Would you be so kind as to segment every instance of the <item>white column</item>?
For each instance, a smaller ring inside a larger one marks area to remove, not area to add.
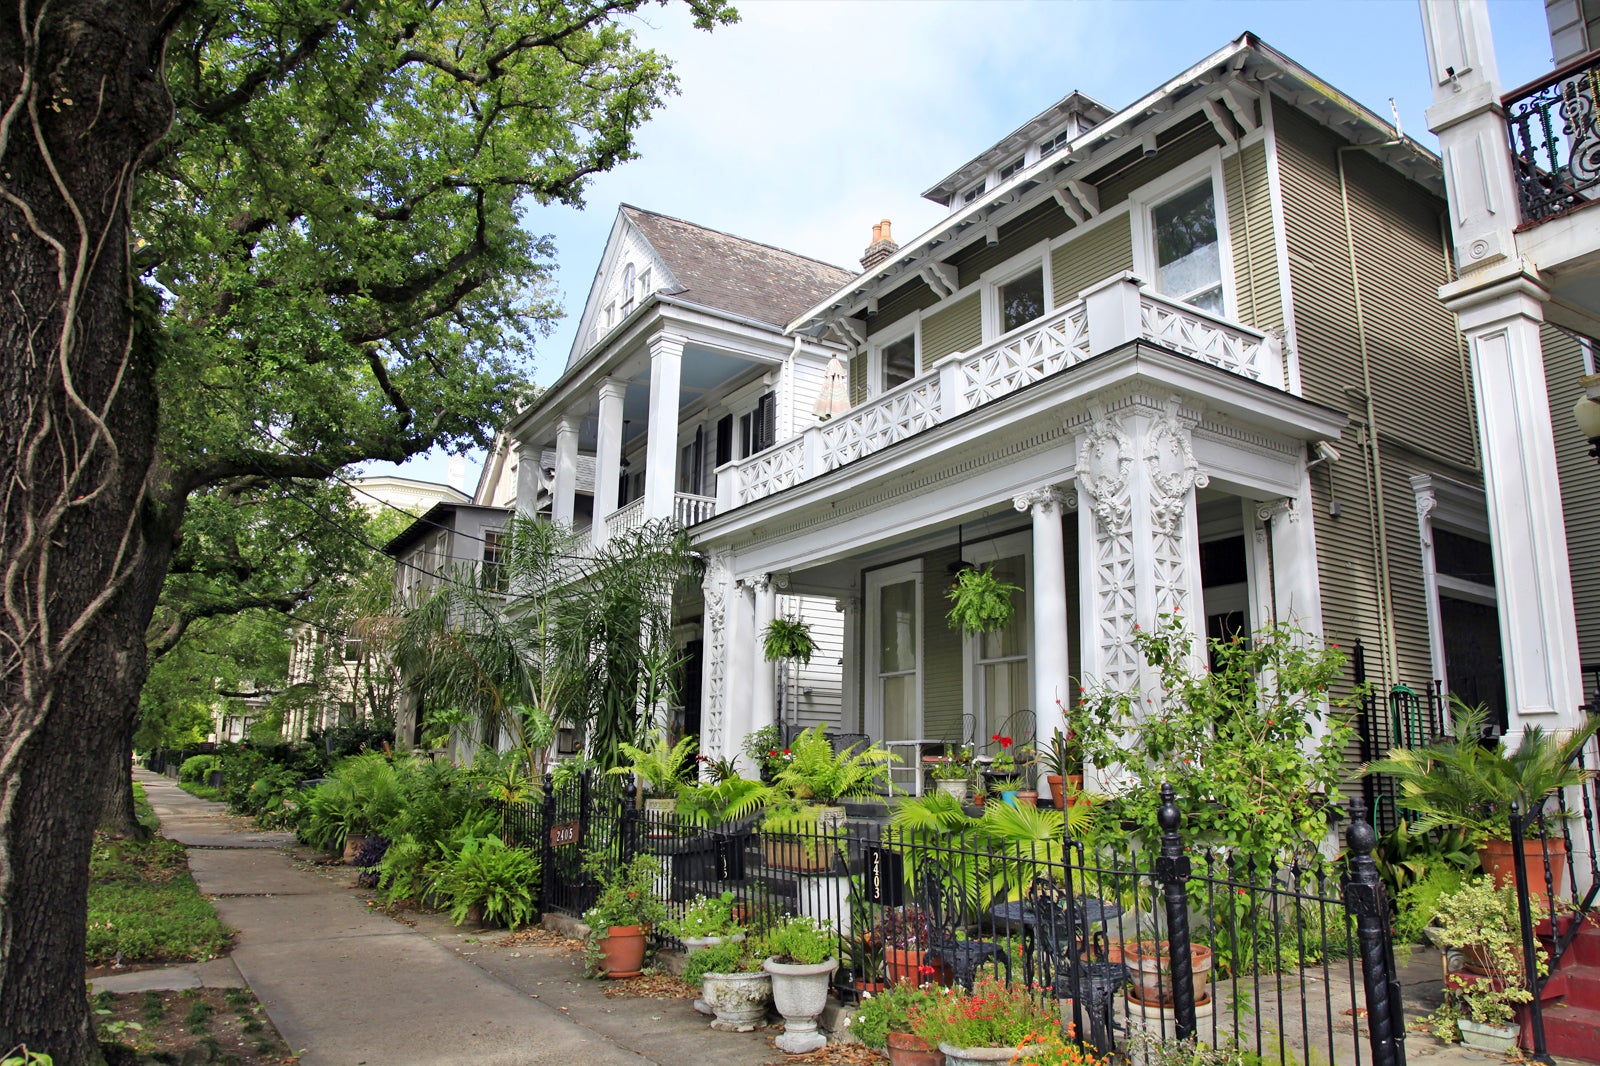
[[[626,386],[624,382],[608,378],[601,382],[598,391],[598,421],[592,540],[597,547],[603,545],[606,539],[605,520],[617,507],[623,428],[623,402]]]
[[[1471,356],[1495,570],[1495,579],[1511,732],[1518,735],[1528,724],[1567,729],[1581,724],[1582,679],[1567,541],[1540,335],[1544,291],[1517,262],[1484,269],[1441,290],[1466,335]]]
[[[777,680],[776,663],[768,660],[762,652],[765,631],[776,615],[777,592],[769,574],[758,574],[746,580],[754,592],[753,631],[749,644],[749,652],[753,668],[753,688],[751,702],[751,730],[776,723],[776,688]]]
[[[679,399],[684,338],[663,332],[651,338],[651,373],[644,497],[644,515],[647,520],[670,518],[673,512],[678,445]]]
[[[528,518],[537,514],[541,455],[542,449],[537,445],[526,441],[518,440],[516,445],[518,452],[517,481],[515,505],[516,510],[521,517]]]
[[[1036,736],[1041,752],[1057,732],[1066,732],[1063,706],[1070,699],[1068,613],[1066,597],[1063,519],[1065,511],[1076,507],[1076,497],[1055,486],[1048,486],[1014,497],[1015,510],[1032,512],[1033,586],[1031,596],[1033,628],[1033,703],[1036,722]]]
[[[751,591],[745,581],[730,582],[725,608],[726,620],[724,718],[724,750],[730,754],[740,752],[745,738],[752,730],[752,708],[754,675],[751,653],[754,628],[754,603]],[[759,779],[760,767],[743,758],[739,764],[742,775],[752,779]]]
[[[702,753],[714,758],[734,758],[739,752],[738,738],[731,737],[728,718],[727,683],[728,655],[727,627],[730,584],[727,553],[718,551],[708,559],[702,586],[704,608],[703,625],[702,709],[700,747]]]
[[[574,522],[579,427],[576,418],[569,416],[560,418],[557,424],[554,485],[552,504],[552,519],[557,525],[570,529]]]
[[[843,614],[843,626],[841,664],[841,731],[865,731],[864,714],[860,691],[861,601],[856,596],[835,600],[835,609]]]
[[[1308,483],[1300,495],[1264,501],[1256,506],[1257,537],[1264,541],[1270,537],[1270,572],[1261,572],[1258,581],[1271,584],[1256,600],[1267,599],[1271,615],[1261,621],[1266,624],[1274,623],[1292,626],[1311,634],[1320,635],[1322,631],[1320,592],[1312,521],[1304,518],[1312,506]]]

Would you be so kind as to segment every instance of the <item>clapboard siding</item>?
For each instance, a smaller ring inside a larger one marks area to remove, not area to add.
[[[1200,114],[1158,137],[1158,155],[1143,158],[1135,152],[1114,161],[1087,180],[1098,188],[1100,210],[1106,211],[1125,201],[1132,192],[1179,167],[1206,151],[1222,143],[1206,116]],[[1133,159],[1138,161],[1129,163],[1123,161]]]
[[[878,313],[868,319],[867,330],[869,336],[875,335],[901,322],[906,316],[939,303],[939,298],[926,282],[919,278],[904,285],[880,300]]]
[[[815,405],[821,391],[827,361],[797,357],[793,362],[788,408],[778,427],[778,438],[782,440],[799,432],[816,422]]]
[[[959,286],[964,287],[977,281],[984,272],[1045,241],[1066,232],[1071,226],[1071,220],[1053,199],[1032,208],[1020,217],[1000,226],[998,233],[998,244],[991,246],[984,242],[977,242],[958,253],[953,260],[959,271]]]
[[[790,667],[785,693],[786,707],[798,708],[798,722],[806,727],[820,725],[830,730],[855,731],[841,726],[842,670],[841,660],[845,657],[843,616],[831,598],[796,595],[779,596],[778,611],[787,616],[800,617],[808,624],[816,647],[810,663]]]
[[[1600,470],[1569,411],[1581,392],[1578,381],[1585,371],[1581,350],[1576,340],[1552,326],[1542,328],[1545,370],[1557,450],[1558,465],[1582,662],[1600,664]],[[1585,676],[1586,697],[1594,695]]]
[[[1129,217],[1123,214],[1054,249],[1052,255],[1053,301],[1057,307],[1073,302],[1083,290],[1097,282],[1133,267]]]
[[[965,711],[965,655],[961,634],[947,625],[946,616],[949,606],[945,596],[950,584],[949,566],[958,560],[957,549],[953,546],[923,556],[923,736],[958,743],[963,739],[963,715]]]
[[[964,352],[979,346],[982,342],[981,306],[979,293],[974,292],[924,317],[922,324],[922,369],[927,370],[936,361],[953,352]]]
[[[1223,167],[1235,280],[1236,314],[1238,319],[1261,329],[1282,335],[1284,323],[1265,144],[1257,144],[1226,160]]]

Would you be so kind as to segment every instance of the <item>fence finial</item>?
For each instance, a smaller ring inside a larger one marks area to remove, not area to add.
[[[1164,833],[1176,833],[1179,827],[1181,816],[1176,804],[1175,790],[1170,782],[1163,782],[1160,789],[1161,802],[1157,814],[1158,824]]]
[[[1381,879],[1372,856],[1377,835],[1368,820],[1365,805],[1357,799],[1351,803],[1351,823],[1346,834],[1350,852],[1350,861],[1344,889],[1346,911],[1355,918],[1368,1019],[1368,1034],[1373,1066],[1405,1066],[1403,1012],[1388,931],[1389,919],[1388,906]]]

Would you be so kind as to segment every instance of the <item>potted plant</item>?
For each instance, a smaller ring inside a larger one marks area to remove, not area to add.
[[[530,922],[535,914],[534,888],[539,882],[540,861],[536,853],[506,845],[498,835],[467,838],[435,880],[435,891],[447,902],[452,921],[458,925],[469,920],[491,922],[513,930]]]
[[[946,596],[952,605],[946,617],[949,626],[965,634],[976,635],[1003,629],[1010,621],[1015,612],[1014,594],[1021,591],[1020,587],[1001,581],[995,574],[992,567],[967,567],[958,572]]]
[[[1561,738],[1537,726],[1527,728],[1517,749],[1509,751],[1503,739],[1485,740],[1486,707],[1469,707],[1458,700],[1453,702],[1453,734],[1424,748],[1392,751],[1388,757],[1363,767],[1364,774],[1389,774],[1400,784],[1404,806],[1419,813],[1411,829],[1418,835],[1455,826],[1469,831],[1479,848],[1482,867],[1499,883],[1508,883],[1515,877],[1508,815],[1513,801],[1528,817],[1543,810],[1549,797],[1558,790],[1583,784],[1595,772],[1575,765],[1575,756],[1600,728],[1600,717],[1591,718],[1580,728]],[[1566,841],[1557,834],[1548,840],[1552,881],[1559,885],[1566,870]],[[1531,830],[1523,842],[1523,860],[1541,861],[1546,842]],[[1528,872],[1531,891],[1550,905],[1544,878]],[[1560,816],[1551,810],[1545,818]]]
[[[802,619],[790,617],[775,617],[762,632],[763,652],[765,660],[775,662],[789,660],[797,661],[803,664],[809,664],[816,646],[808,624]]]
[[[864,996],[850,1028],[864,1044],[875,1049],[886,1050],[892,1066],[944,1066],[945,1058],[943,1053],[912,1032],[913,1014],[930,1010],[938,993],[936,989],[910,982],[893,984],[885,992]]]
[[[663,929],[683,942],[686,949],[691,950],[715,945],[727,940],[739,940],[745,937],[744,927],[735,919],[736,897],[732,891],[725,891],[718,897],[698,896],[687,905],[681,917],[664,921]]]
[[[745,736],[742,746],[743,753],[759,768],[761,782],[769,784],[774,782],[778,773],[786,766],[790,756],[777,725],[767,725],[753,731]]]
[[[1023,787],[1024,781],[1020,776],[996,776],[991,778],[989,784],[991,795],[1012,806],[1017,806],[1019,793]]]
[[[1075,731],[1069,728],[1065,733],[1057,729],[1046,748],[1043,763],[1046,783],[1054,806],[1062,808],[1066,798],[1075,796],[1082,790],[1082,754]]]
[[[908,905],[885,911],[877,924],[877,936],[883,945],[885,966],[890,982],[896,984],[908,982],[920,985],[932,975],[932,967],[924,971],[923,960],[934,934],[933,924],[927,913],[918,907]]]
[[[685,736],[675,744],[671,744],[665,731],[660,729],[651,734],[642,748],[626,742],[618,742],[618,752],[628,761],[607,771],[611,775],[633,774],[636,784],[636,802],[658,818],[674,812],[678,787],[684,780],[696,743],[695,736]]]
[[[768,1007],[772,1000],[772,980],[745,940],[726,940],[718,944],[696,949],[688,955],[683,975],[685,982],[701,984],[702,996],[695,1006],[698,1011],[703,1005],[716,1016],[711,1024],[713,1029],[730,1032],[749,1032],[764,1024]]]
[[[1037,1003],[1026,988],[1009,986],[986,976],[976,982],[971,995],[943,994],[935,996],[930,1006],[913,1010],[913,1033],[944,1053],[947,1066],[971,1066],[975,1064],[1013,1062],[1023,1043],[1054,1035],[1059,1023],[1059,1012]]]
[[[999,795],[998,790],[994,787],[997,782],[1017,777],[1019,772],[1019,762],[1017,752],[1012,751],[1015,744],[1014,738],[996,732],[989,740],[999,749],[997,754],[986,757],[986,766],[982,774],[985,784],[984,792],[990,795]]]
[[[592,856],[585,869],[599,882],[600,890],[594,905],[585,912],[584,920],[591,930],[589,959],[591,971],[605,977],[618,978],[637,976],[641,972],[646,953],[648,932],[652,926],[666,919],[666,907],[654,892],[654,884],[661,871],[658,860],[650,854],[641,854],[618,867]]]
[[[792,916],[772,928],[765,936],[762,945],[768,956],[762,966],[772,977],[774,1004],[785,1019],[785,1032],[775,1040],[779,1049],[791,1054],[808,1053],[822,1048],[828,1041],[817,1029],[817,1019],[826,1005],[829,982],[837,966],[836,951],[837,937],[830,923],[818,923],[808,917]]]
[[[1135,1002],[1144,1006],[1171,1007],[1173,1003],[1173,989],[1169,941],[1139,940],[1124,940],[1120,944],[1120,959],[1131,973],[1132,979],[1127,995]],[[1195,1000],[1198,1005],[1208,999],[1207,986],[1214,959],[1213,950],[1205,945],[1191,944],[1190,955]]]
[[[1481,974],[1449,973],[1446,982],[1447,1006],[1464,1042],[1473,1047],[1503,1054],[1513,1049],[1519,1032],[1515,1017],[1520,1006],[1532,1000],[1525,973],[1514,886],[1497,887],[1489,877],[1469,880],[1457,891],[1441,897],[1436,910],[1436,940],[1459,950]],[[1547,913],[1537,899],[1530,899],[1535,923]],[[1538,948],[1537,965],[1542,976],[1546,969],[1543,945]],[[1447,1028],[1436,1015],[1434,1028]]]
[[[869,795],[885,787],[890,763],[896,758],[883,749],[875,746],[849,747],[837,752],[818,726],[801,731],[787,749],[791,756],[776,777],[776,783],[798,800],[819,806],[818,825],[823,832],[831,830],[844,822],[844,808],[837,805],[839,800]]]
[[[832,872],[837,856],[837,846],[821,834],[819,827],[820,808],[789,802],[771,807],[762,819],[761,826],[763,861],[774,869],[807,873]]]
[[[929,772],[937,791],[950,795],[960,802],[965,802],[968,796],[972,772],[972,753],[969,747],[952,747],[947,745],[943,756],[927,756]]]

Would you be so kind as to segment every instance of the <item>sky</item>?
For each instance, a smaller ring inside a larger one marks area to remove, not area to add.
[[[642,42],[673,59],[680,88],[636,138],[640,158],[592,180],[583,208],[529,206],[523,225],[554,238],[558,255],[557,288],[567,317],[537,349],[532,379],[547,386],[566,366],[574,331],[619,204],[628,203],[855,269],[877,221],[890,218],[895,239],[905,244],[945,214],[920,193],[1074,89],[1119,110],[1247,31],[1386,118],[1393,97],[1404,133],[1437,150],[1424,113],[1432,99],[1417,0],[736,0],[740,23],[708,33],[694,29],[680,7],[648,7],[631,21]],[[1551,70],[1549,43],[1541,0],[1490,0],[1501,87],[1517,87]],[[433,454],[404,464],[402,475],[447,481],[445,457]],[[468,491],[477,481],[479,455],[467,466]],[[389,464],[368,464],[368,473],[392,472]]]

